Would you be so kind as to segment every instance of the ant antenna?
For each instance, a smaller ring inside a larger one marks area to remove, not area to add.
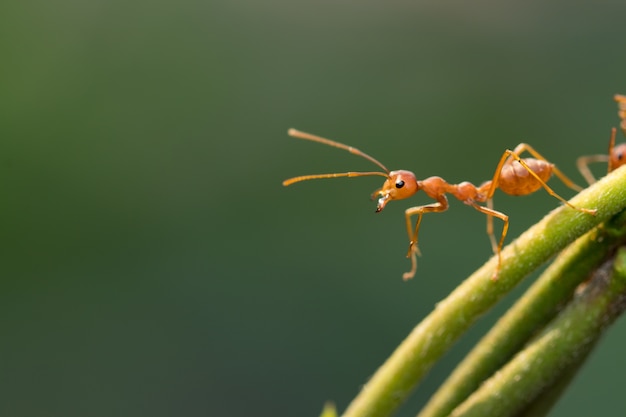
[[[369,160],[384,170],[386,172],[351,172],[339,173],[317,174],[307,175],[295,177],[283,181],[283,186],[288,186],[294,183],[308,180],[328,178],[349,177],[374,176],[382,176],[386,178],[390,178],[389,173],[390,171],[380,162],[374,158],[356,148],[315,135],[292,128],[288,130],[288,135],[299,139],[308,140],[345,150],[353,154]]]
[[[614,159],[619,159],[616,154],[615,156],[614,154],[616,134],[616,129],[614,126],[611,131],[611,135],[609,143],[608,154],[608,173],[612,172],[613,170],[617,168],[617,166],[620,161]]]

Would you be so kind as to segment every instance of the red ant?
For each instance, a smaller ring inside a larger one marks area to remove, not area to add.
[[[478,187],[468,182],[462,182],[458,184],[450,184],[440,177],[435,176],[419,181],[412,172],[404,170],[390,171],[380,162],[356,148],[311,134],[289,128],[288,134],[293,137],[312,141],[339,148],[364,158],[379,166],[385,172],[351,172],[305,175],[284,180],[282,185],[287,186],[300,181],[325,178],[373,176],[381,176],[386,178],[383,186],[372,194],[372,199],[378,198],[376,213],[381,212],[389,201],[408,198],[421,190],[437,202],[410,208],[405,211],[406,228],[410,240],[407,258],[411,258],[411,270],[403,274],[403,279],[408,280],[414,276],[417,266],[416,255],[420,254],[418,247],[418,231],[424,213],[447,211],[449,205],[446,194],[450,194],[464,203],[487,215],[487,232],[490,238],[493,250],[498,257],[498,262],[492,278],[497,279],[501,265],[501,250],[509,225],[509,216],[493,209],[492,198],[497,187],[507,194],[515,196],[528,195],[543,187],[551,195],[570,207],[580,212],[596,215],[596,210],[576,207],[554,192],[546,183],[553,173],[557,175],[565,185],[580,192],[580,188],[576,185],[551,163],[544,158],[529,145],[521,143],[512,151],[507,149],[500,159],[492,179],[483,183]],[[504,224],[500,239],[497,244],[493,232],[493,216],[501,219]],[[519,154],[528,151],[534,158],[520,158]],[[417,214],[417,219],[414,229],[410,218]],[[476,204],[480,202],[487,202],[486,206]]]
[[[626,163],[626,142],[615,146],[616,133],[616,129],[612,127],[608,151],[608,155],[592,155],[579,157],[577,161],[577,167],[589,184],[595,183],[596,181],[589,168],[589,163],[600,162],[608,162],[607,174]],[[620,126],[625,136],[626,134],[626,96],[617,94],[613,98],[618,104],[618,115],[621,120]]]

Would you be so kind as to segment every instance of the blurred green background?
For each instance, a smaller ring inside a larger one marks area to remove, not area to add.
[[[342,151],[287,137],[289,126],[309,131],[362,148],[392,169],[411,169],[420,178],[438,174],[453,183],[468,180],[477,184],[491,177],[502,151],[526,140],[580,184],[575,157],[605,151],[610,127],[618,124],[613,93],[626,93],[626,2],[300,1],[63,1],[8,2],[0,6],[0,99],[2,208],[0,306],[0,415],[15,416],[316,416],[325,400],[335,400],[342,411],[361,386],[417,322],[464,278],[492,255],[482,215],[454,200],[448,213],[426,216],[420,233],[422,256],[416,278],[405,284],[400,276],[408,267],[403,210],[430,201],[424,196],[392,204],[378,216],[368,194],[381,185],[380,178],[340,179],[281,186],[282,179],[301,174],[374,169],[371,164]],[[625,326],[617,322],[555,410],[557,416],[615,415],[623,406]],[[505,307],[506,301],[455,347],[431,373],[399,415],[412,417],[467,349]],[[508,242],[559,203],[543,193],[517,199],[498,193],[495,207],[512,216]],[[574,194],[554,180],[554,188],[568,198]]]

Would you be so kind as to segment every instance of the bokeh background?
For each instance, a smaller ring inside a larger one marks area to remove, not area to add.
[[[423,255],[416,278],[405,284],[400,276],[408,267],[403,210],[429,201],[424,196],[391,204],[377,216],[368,194],[380,185],[380,178],[338,179],[281,187],[282,179],[301,174],[373,169],[369,163],[339,150],[288,138],[288,127],[311,131],[361,148],[393,169],[411,169],[421,178],[438,174],[452,182],[489,180],[503,151],[526,140],[580,183],[574,160],[580,155],[605,152],[610,127],[618,124],[613,93],[626,93],[626,2],[455,1],[118,1],[26,1],[0,5],[0,178],[2,194],[0,309],[0,414],[10,416],[316,416],[327,399],[344,409],[366,380],[421,318],[466,276],[491,256],[484,216],[454,200],[448,213],[426,216],[420,236]],[[618,320],[553,413],[557,416],[615,415],[623,409],[625,324]],[[462,355],[513,299],[515,294],[482,321],[435,367],[398,416],[413,416]],[[517,199],[498,193],[496,207],[512,216],[508,242],[559,203],[543,193]],[[574,193],[554,181],[555,190],[568,197]]]

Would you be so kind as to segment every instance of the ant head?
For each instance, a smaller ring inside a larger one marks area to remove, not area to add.
[[[404,170],[391,171],[388,178],[384,183],[382,187],[374,193],[373,197],[379,197],[376,213],[383,210],[388,202],[392,200],[398,200],[410,197],[419,191],[419,185],[415,176],[412,172]]]
[[[614,147],[611,151],[609,156],[610,160],[609,162],[611,170],[613,170],[625,164],[626,164],[626,144],[621,144]]]
[[[616,132],[616,128],[612,128],[609,142],[608,155],[609,160],[608,163],[608,172],[611,172],[616,169],[620,167],[626,163],[626,144],[620,144],[615,147]],[[626,100],[626,96],[620,96],[616,95],[615,97],[617,101],[619,97]],[[623,103],[626,108],[626,101]]]

